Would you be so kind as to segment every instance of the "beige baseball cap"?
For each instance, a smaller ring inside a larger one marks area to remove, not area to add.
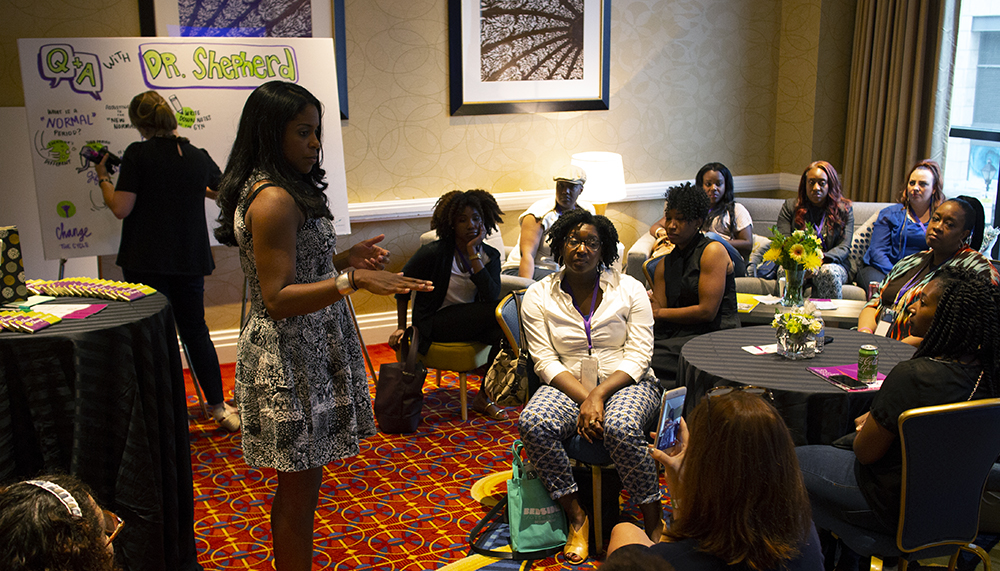
[[[567,164],[557,169],[553,179],[555,181],[567,181],[576,184],[585,184],[587,176],[585,170],[575,165]]]

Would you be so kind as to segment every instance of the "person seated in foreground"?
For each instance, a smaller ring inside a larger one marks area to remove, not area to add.
[[[463,192],[456,190],[447,193],[437,200],[431,221],[431,228],[436,230],[439,239],[423,246],[408,260],[403,269],[404,276],[433,281],[434,289],[428,292],[416,292],[412,320],[419,331],[418,352],[425,355],[433,342],[456,342],[477,341],[491,346],[486,366],[491,365],[499,350],[503,333],[495,317],[495,311],[500,291],[500,252],[484,242],[485,236],[496,229],[503,213],[489,191],[475,189]],[[398,328],[389,336],[388,345],[398,349],[405,332],[410,294],[398,294],[397,299]],[[494,404],[484,390],[480,390],[471,404],[474,411],[495,420],[507,419],[506,413]]]
[[[711,206],[701,229],[708,238],[718,241],[725,246],[734,264],[735,277],[742,277],[746,275],[746,262],[753,248],[753,233],[752,218],[744,206],[735,202],[734,197],[733,177],[729,169],[721,163],[713,162],[705,165],[697,172],[694,185],[705,192]],[[662,218],[651,226],[650,234],[659,239],[667,239],[666,219]]]
[[[654,268],[651,298],[654,320],[654,347],[652,366],[656,377],[667,386],[676,381],[679,356],[684,343],[701,334],[740,326],[737,306],[734,264],[723,244],[706,236],[700,231],[709,212],[710,202],[705,193],[689,183],[668,188],[664,218],[666,235],[675,248]]]
[[[667,561],[678,571],[742,569],[755,570],[821,571],[823,565],[817,533],[812,524],[808,497],[798,465],[791,436],[782,418],[768,400],[766,390],[753,387],[716,387],[689,413],[690,427],[682,418],[676,445],[665,452],[650,446],[651,457],[664,466],[673,509],[673,521],[659,543],[653,541],[635,525],[626,522],[614,526],[609,546],[609,560],[625,551],[652,553]]]
[[[880,211],[872,228],[870,244],[863,257],[863,266],[858,271],[856,283],[867,291],[869,282],[882,282],[895,264],[905,257],[926,249],[926,230],[932,213],[944,200],[942,175],[940,167],[935,161],[925,160],[915,164],[908,177],[908,181],[900,195],[899,202]]]
[[[918,347],[921,340],[919,335],[914,334],[909,323],[911,307],[919,301],[923,289],[940,271],[950,267],[965,268],[997,285],[1000,276],[989,260],[978,251],[983,239],[984,213],[981,203],[973,197],[961,196],[943,201],[933,213],[928,223],[926,237],[928,249],[906,257],[895,265],[859,315],[858,331],[884,335]]]
[[[663,529],[658,476],[654,460],[647,454],[645,435],[659,411],[661,390],[648,365],[652,349],[652,312],[646,291],[638,281],[616,269],[618,234],[609,219],[581,209],[558,218],[547,236],[555,260],[563,269],[530,286],[524,296],[521,309],[527,346],[542,384],[520,413],[518,428],[525,450],[551,497],[564,508],[570,526],[564,554],[571,563],[580,563],[588,557],[589,520],[580,502],[564,441],[578,435],[591,442],[602,442],[618,469],[625,488],[642,511],[646,534],[656,541]]]
[[[574,165],[566,165],[557,171],[553,179],[556,183],[555,195],[554,199],[548,198],[537,201],[528,208],[519,218],[520,232],[516,246],[502,266],[502,273],[537,280],[558,270],[559,266],[544,239],[545,234],[559,217],[568,212],[583,210],[595,213],[594,207],[589,203],[578,200],[586,181],[586,172],[581,168]]]
[[[116,569],[112,542],[122,528],[123,522],[110,512],[99,507],[88,487],[71,475],[47,475],[0,488],[0,569],[7,571],[29,571],[48,570],[71,571],[112,571]]]
[[[857,419],[853,450],[826,445],[803,446],[796,450],[813,507],[820,506],[851,525],[894,536],[898,526],[902,476],[902,451],[898,431],[898,418],[905,410],[1000,396],[997,361],[1000,350],[1000,291],[987,280],[967,270],[943,268],[923,287],[916,301],[907,308],[911,333],[922,341],[911,359],[897,364],[887,376],[872,402],[870,411]]]
[[[811,276],[813,287],[812,297],[824,299],[842,299],[842,287],[848,277],[848,264],[854,229],[853,203],[842,195],[840,179],[834,167],[826,161],[815,161],[806,168],[801,177],[797,197],[788,199],[784,204],[777,219],[777,229],[783,235],[790,236],[794,230],[802,230],[810,223],[820,239],[823,253],[823,264]]]

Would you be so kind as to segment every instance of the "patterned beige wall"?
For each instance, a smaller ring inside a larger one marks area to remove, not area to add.
[[[782,3],[779,65],[776,92],[775,159],[773,170],[779,172],[801,173],[806,165],[815,160],[829,160],[838,170],[843,168],[843,151],[855,10],[855,0],[802,0]]]
[[[811,160],[817,72],[817,55],[819,50],[820,0],[805,0],[798,3],[783,3],[781,16],[780,53],[778,72],[775,133],[777,143],[775,149],[775,167],[780,172],[800,172]]]
[[[738,174],[798,172],[818,150],[831,153],[842,148],[847,82],[839,80],[849,66],[853,9],[851,0],[612,0],[610,102],[609,111],[449,117],[447,0],[347,0],[346,15],[350,119],[342,123],[350,201],[363,202],[438,196],[448,189],[481,187],[496,193],[551,188],[551,169],[579,151],[604,150],[622,153],[628,184],[691,178],[703,163],[719,160]],[[68,0],[9,5],[0,24],[0,105],[23,106],[15,37],[138,36],[138,11],[133,0],[103,1],[99,10]],[[207,282],[206,300],[212,329],[236,327],[242,279],[235,250],[215,247],[217,270]],[[429,227],[426,219],[354,225],[348,243],[385,232],[396,270],[416,248],[419,234]],[[660,200],[611,205],[608,210],[627,246],[660,215]],[[360,314],[392,310],[393,301],[362,294],[353,297]],[[517,212],[510,212],[502,229],[508,244],[515,242]],[[112,256],[101,259],[107,276],[117,275]],[[821,64],[835,73],[816,75]]]
[[[11,107],[24,107],[24,100],[16,40],[20,38],[73,37],[119,37],[140,35],[138,4],[136,0],[97,0],[93,1],[55,0],[36,1],[28,0],[6,0],[0,4],[3,16],[0,20],[0,106]]]
[[[449,117],[447,3],[443,0],[348,0],[346,8],[350,120],[343,126],[348,182],[352,201],[437,196],[448,189],[479,187],[498,192],[548,188],[551,169],[579,151],[606,150],[623,154],[628,182],[667,180],[690,176],[708,160],[723,160],[738,174],[772,173],[780,1],[612,1],[611,99],[609,111]]]
[[[851,60],[853,45],[853,34],[857,0],[824,0],[821,11],[818,59],[812,147],[814,159],[822,158],[829,161],[840,171],[844,166],[844,138],[846,132]]]

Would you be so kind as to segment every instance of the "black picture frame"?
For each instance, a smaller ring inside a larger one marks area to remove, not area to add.
[[[477,57],[482,46],[482,41],[477,34],[473,36],[481,42],[479,46],[466,45],[462,37],[470,35],[464,28],[471,17],[471,9],[479,10],[477,17],[482,21],[484,4],[489,9],[490,0],[449,0],[449,26],[450,112],[452,116],[594,110],[609,110],[610,72],[610,36],[611,0],[582,0],[583,5],[588,7],[581,12],[585,14],[597,13],[600,17],[600,24],[583,30],[581,46],[592,46],[597,42],[599,63],[590,69],[599,73],[599,78],[581,77],[590,88],[592,94],[581,94],[571,93],[552,96],[533,97],[525,90],[526,97],[477,98],[470,95],[470,86],[484,85],[491,81],[497,86],[502,82],[507,91],[518,91],[518,81],[510,81],[490,79],[485,82],[478,78],[470,78],[465,70],[469,69],[469,59]],[[565,83],[564,78],[524,81],[524,85],[531,84],[545,88],[546,84]],[[573,30],[575,26],[571,24],[562,30]],[[516,54],[509,62],[525,56]],[[476,69],[482,69],[481,56]],[[594,57],[595,51],[591,48],[589,57]],[[539,59],[551,58],[551,54]]]
[[[311,0],[311,2],[331,2],[331,11],[333,18],[333,34],[336,72],[339,100],[340,116],[341,120],[347,120],[349,116],[347,81],[346,47],[345,0]],[[176,4],[177,0],[138,0],[140,27],[140,34],[145,37],[157,37],[156,7],[158,2],[172,2]]]

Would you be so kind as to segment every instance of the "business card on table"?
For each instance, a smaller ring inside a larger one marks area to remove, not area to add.
[[[829,299],[822,299],[810,298],[816,308],[822,311],[831,310],[829,311],[835,310],[839,307],[837,305],[833,300]]]
[[[742,347],[743,350],[754,355],[761,355],[772,354],[777,352],[777,344],[769,344],[771,345],[747,346]]]

